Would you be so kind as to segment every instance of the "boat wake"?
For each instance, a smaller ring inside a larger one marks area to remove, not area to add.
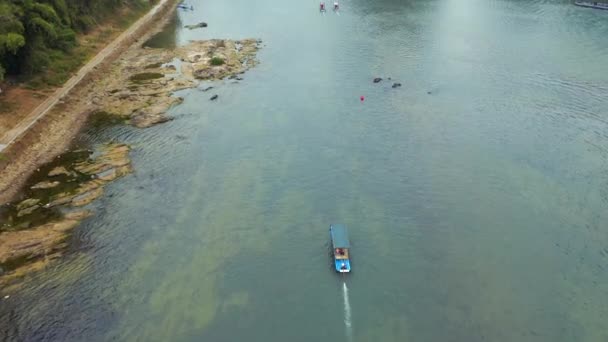
[[[348,289],[346,283],[343,283],[343,288],[344,310],[344,321],[346,332],[347,338],[349,342],[352,341],[352,331],[351,312],[350,299],[349,301]]]

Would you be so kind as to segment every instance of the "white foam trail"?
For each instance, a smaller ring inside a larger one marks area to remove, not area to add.
[[[346,283],[343,283],[343,288],[344,310],[344,322],[348,341],[352,341],[352,329],[351,314],[351,310],[348,292],[348,289]]]

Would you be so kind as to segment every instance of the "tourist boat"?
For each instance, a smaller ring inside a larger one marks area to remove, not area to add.
[[[599,9],[608,10],[608,3],[596,2],[595,2],[575,1],[574,4],[578,6],[592,8]]]
[[[335,270],[340,273],[347,273],[351,271],[350,256],[349,257],[350,243],[348,237],[347,230],[346,226],[339,224],[331,224],[330,227],[330,237],[332,241],[332,254],[333,254]]]

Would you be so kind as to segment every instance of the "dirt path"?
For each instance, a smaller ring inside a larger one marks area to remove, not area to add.
[[[93,70],[110,55],[124,42],[156,16],[156,14],[168,4],[172,0],[160,0],[158,4],[102,50],[84,66],[60,88],[59,88],[19,123],[0,137],[0,153],[17,140],[43,117],[63,98],[77,85],[83,80],[83,78]]]
[[[177,0],[160,0],[158,4],[100,52],[83,67],[62,87],[58,89],[19,124],[0,138],[0,204],[6,203],[15,199],[30,175],[39,167],[67,150],[86,122],[90,112],[95,109],[92,99],[103,94],[96,94],[98,84],[113,66],[115,61],[128,49],[139,45],[153,34],[159,31],[170,18],[176,8]]]

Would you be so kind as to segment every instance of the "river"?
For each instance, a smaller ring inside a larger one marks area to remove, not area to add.
[[[259,65],[245,74],[242,83],[218,82],[210,93],[194,89],[180,92],[186,101],[170,111],[175,120],[143,131],[125,125],[88,130],[81,139],[93,144],[113,139],[131,144],[135,173],[108,186],[105,196],[92,205],[97,213],[75,230],[67,256],[35,276],[7,300],[0,300],[0,339],[16,341],[449,341],[608,341],[608,63],[608,12],[574,7],[569,1],[529,0],[342,0],[340,13],[318,13],[318,1],[193,0],[194,11],[183,11],[156,44],[182,44],[191,39],[224,38],[263,38]],[[334,222],[348,225],[352,242],[353,274],[340,277],[331,270],[327,227]],[[184,30],[176,26],[208,21],[206,29]],[[385,78],[374,85],[373,77]]]

